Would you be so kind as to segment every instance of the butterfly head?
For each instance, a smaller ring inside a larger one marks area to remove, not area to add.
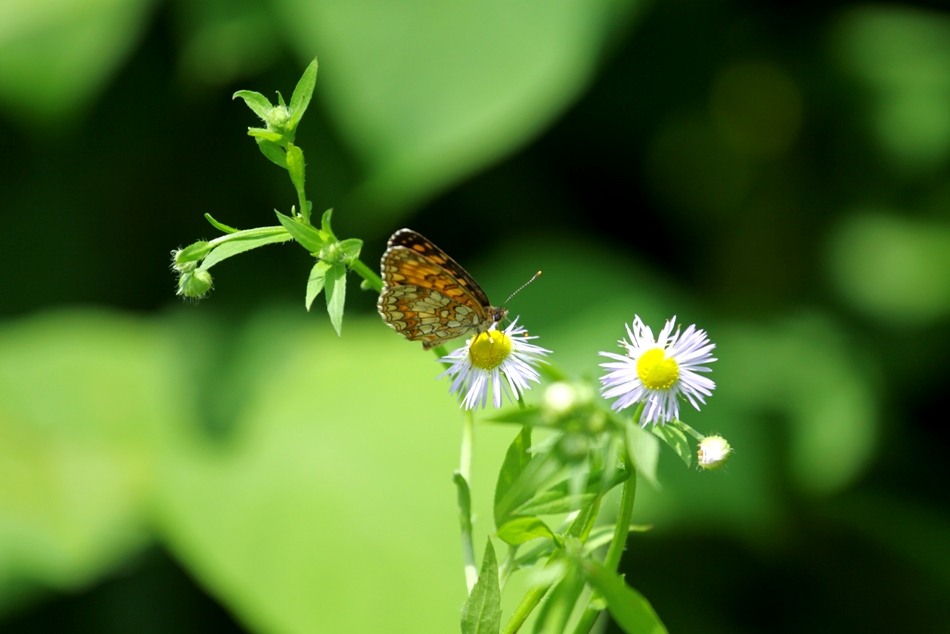
[[[499,324],[507,318],[508,311],[507,307],[490,307],[489,316],[491,321],[491,325],[495,326]]]

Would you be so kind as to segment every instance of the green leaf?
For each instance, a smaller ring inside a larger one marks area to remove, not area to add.
[[[264,156],[275,164],[284,169],[289,169],[286,159],[286,154],[282,147],[273,141],[262,138],[256,138],[257,145]]]
[[[533,406],[528,406],[524,408],[510,408],[501,411],[484,419],[485,422],[510,423],[532,426],[548,426],[548,422],[544,419],[541,408]]]
[[[209,223],[216,228],[221,231],[228,234],[233,233],[238,233],[240,230],[229,226],[222,223],[213,218],[209,213],[205,213],[204,216]]]
[[[175,257],[175,263],[180,264],[197,261],[203,259],[213,248],[208,241],[200,241],[192,244],[179,251]]]
[[[615,34],[630,27],[630,16],[641,3],[628,0],[602,2],[526,0],[482,0],[475,5],[427,0],[319,2],[308,0],[280,0],[272,4],[289,26],[286,34],[301,56],[310,62],[316,41],[325,60],[333,58],[334,78],[322,87],[325,105],[337,124],[336,128],[367,169],[369,180],[358,192],[359,202],[388,210],[406,208],[443,189],[535,138],[581,95],[600,68]],[[361,223],[380,219],[361,216]]]
[[[567,534],[577,538],[583,543],[588,539],[598,515],[603,497],[598,495],[586,506],[581,511],[574,520],[568,530]]]
[[[335,235],[332,230],[331,223],[332,216],[333,212],[332,208],[325,210],[322,216],[321,221],[321,229],[328,235],[335,238]]]
[[[640,593],[626,585],[620,577],[609,571],[596,561],[586,560],[581,564],[588,581],[603,597],[613,618],[626,634],[666,634],[667,630],[650,604]]]
[[[288,171],[295,188],[300,193],[305,191],[305,164],[303,152],[298,146],[288,142],[286,148],[286,162]]]
[[[622,470],[613,470],[610,481],[604,483],[604,489],[601,481],[604,474],[600,471],[590,475],[585,491],[579,495],[572,495],[569,480],[565,480],[535,495],[529,500],[512,511],[512,515],[540,515],[564,513],[579,509],[590,503],[598,494],[602,494],[629,478],[629,472]]]
[[[569,565],[564,576],[548,594],[540,610],[533,630],[535,634],[561,633],[565,630],[576,603],[584,587],[584,579],[579,573],[576,565]]]
[[[478,579],[462,610],[461,623],[461,634],[498,634],[501,624],[501,595],[499,586],[497,562],[493,546],[489,537],[486,547],[482,565]]]
[[[291,130],[295,130],[298,125],[310,102],[314,90],[318,67],[317,57],[308,65],[296,86],[292,95],[290,106],[291,117],[288,126]]]
[[[606,545],[611,541],[613,536],[614,526],[610,525],[604,525],[592,529],[588,538],[584,543],[584,553],[590,553],[602,546]],[[635,525],[631,524],[628,528],[628,533],[633,532],[646,532],[652,529],[653,525]]]
[[[656,471],[659,453],[659,442],[656,437],[640,427],[630,420],[626,425],[627,450],[637,472],[655,488],[660,488],[656,476]]]
[[[266,121],[270,112],[274,107],[266,97],[260,93],[254,91],[244,90],[239,90],[232,95],[232,99],[242,98],[248,107],[261,119]]]
[[[249,128],[247,134],[250,136],[257,138],[271,141],[277,143],[285,143],[285,137],[281,134],[260,128]]]
[[[531,446],[531,437],[532,431],[530,426],[524,426],[509,446],[504,460],[498,475],[494,496],[494,517],[496,530],[509,518],[501,507],[501,502],[530,461],[531,457],[529,450]]]
[[[325,243],[319,232],[313,226],[302,223],[279,212],[275,211],[278,219],[283,226],[294,239],[311,253],[315,254],[319,253]]]
[[[354,238],[351,238],[340,241],[339,245],[345,257],[348,261],[359,257],[363,244],[362,240]]]
[[[314,300],[324,288],[326,275],[331,265],[322,260],[316,263],[312,269],[309,278],[306,292],[305,305],[308,312]]]
[[[498,537],[507,543],[513,545],[518,545],[542,537],[550,539],[560,546],[560,540],[543,521],[535,517],[519,517],[506,522],[503,526],[498,529]]]
[[[343,318],[346,286],[346,269],[344,263],[333,264],[328,270],[326,277],[326,296],[328,313],[330,317],[331,323],[339,336],[341,336],[342,320]]]
[[[653,425],[650,431],[656,436],[668,444],[685,463],[688,468],[693,466],[694,452],[685,434],[682,430],[670,423],[665,425]]]
[[[235,255],[270,244],[286,242],[292,239],[292,235],[285,233],[241,239],[230,240],[214,248],[211,252],[203,261],[198,270],[206,271],[218,263]]]
[[[17,117],[35,125],[34,132],[49,130],[49,123],[93,108],[98,93],[110,84],[118,71],[129,62],[129,53],[137,50],[154,14],[154,0],[123,0],[69,1],[33,0],[22,2],[0,1],[0,103],[4,103],[4,119]]]

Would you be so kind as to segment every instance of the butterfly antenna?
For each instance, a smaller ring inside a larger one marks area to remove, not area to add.
[[[511,294],[506,300],[502,306],[506,306],[515,295],[522,290],[527,286],[534,281],[540,276],[542,272],[538,271],[535,275],[520,287]]]

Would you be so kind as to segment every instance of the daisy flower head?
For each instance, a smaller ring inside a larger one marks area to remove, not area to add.
[[[527,341],[538,338],[527,334],[527,330],[517,325],[517,317],[505,330],[492,329],[475,335],[463,346],[440,360],[452,365],[437,378],[448,376],[452,377],[450,392],[457,395],[464,409],[484,408],[487,404],[490,390],[493,404],[496,408],[502,406],[502,396],[513,402],[531,387],[529,381],[539,382],[539,374],[536,367],[550,351]]]
[[[611,407],[616,411],[640,402],[645,404],[640,422],[642,426],[661,424],[679,418],[679,398],[683,397],[698,410],[715,387],[715,382],[699,374],[712,371],[705,365],[717,360],[710,355],[715,345],[709,342],[706,332],[691,325],[682,331],[677,327],[674,333],[675,316],[667,322],[655,339],[651,329],[636,315],[633,323],[626,328],[630,339],[617,342],[626,350],[626,354],[599,352],[603,356],[614,359],[614,362],[600,364],[610,372],[601,377],[603,397],[617,399]]]

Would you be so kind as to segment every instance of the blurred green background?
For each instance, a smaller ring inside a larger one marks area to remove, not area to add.
[[[694,428],[727,436],[737,451],[725,471],[697,474],[667,451],[660,461],[661,492],[641,486],[633,520],[656,528],[631,537],[622,567],[674,632],[944,632],[950,619],[950,489],[943,463],[950,437],[942,410],[950,332],[950,14],[943,3],[758,2],[717,0],[0,0],[0,632],[440,633],[456,631],[464,590],[453,485],[461,418],[431,357],[386,329],[374,312],[375,298],[352,282],[342,340],[323,314],[302,309],[310,257],[296,246],[268,246],[215,267],[216,290],[197,306],[176,300],[169,251],[214,234],[202,213],[243,229],[271,223],[296,200],[285,174],[262,157],[244,130],[258,122],[233,91],[290,92],[309,58],[321,60],[316,95],[296,137],[308,158],[308,191],[318,210],[334,206],[337,234],[365,239],[363,259],[374,266],[391,231],[409,225],[435,241],[469,269],[496,302],[541,268],[545,275],[510,306],[574,376],[598,377],[598,350],[613,350],[635,312],[656,326],[671,315],[704,328],[717,345],[716,392],[702,413],[683,413]],[[474,483],[480,544],[488,532],[494,475],[514,428],[482,426],[478,431]]]

